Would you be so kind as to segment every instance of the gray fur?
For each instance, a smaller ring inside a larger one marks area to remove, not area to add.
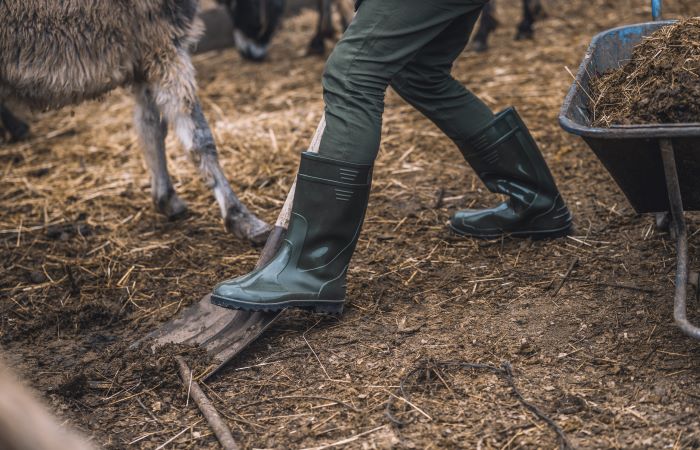
[[[35,0],[0,0],[0,88],[0,105],[10,99],[41,109],[56,108],[100,97],[118,87],[133,86],[137,104],[135,117],[138,132],[152,179],[153,198],[158,210],[171,217],[183,214],[186,210],[185,204],[175,194],[166,165],[164,142],[167,124],[171,124],[185,149],[198,166],[206,183],[213,188],[226,225],[236,236],[258,242],[265,241],[269,227],[248,211],[233,192],[219,164],[214,141],[197,99],[195,74],[188,51],[198,38],[200,26],[196,19],[198,0],[67,0],[57,1]]]
[[[16,375],[10,372],[4,362],[0,361],[0,417],[0,448],[4,450],[95,450],[92,446],[81,436],[68,429],[58,420],[50,414],[44,404],[37,399],[35,394],[20,383]]]

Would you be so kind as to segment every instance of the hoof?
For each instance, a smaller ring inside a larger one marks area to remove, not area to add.
[[[230,214],[225,218],[225,226],[227,231],[232,233],[237,237],[241,239],[246,239],[256,245],[261,245],[265,243],[272,229],[270,225],[258,218],[252,214],[248,213],[245,215],[238,215],[234,216]]]
[[[516,34],[514,38],[517,41],[526,40],[530,40],[534,39],[534,31],[527,31],[519,30]]]
[[[187,216],[188,210],[186,203],[181,200],[175,193],[170,196],[159,199],[154,202],[157,211],[165,216],[172,221],[181,219]]]
[[[21,121],[17,121],[19,122],[12,128],[8,128],[8,132],[9,132],[13,142],[20,141],[24,139],[28,136],[29,132],[29,126],[25,123]]]
[[[487,52],[489,48],[487,43],[479,40],[473,42],[472,46],[472,50],[477,53],[482,53]]]
[[[314,38],[310,43],[308,47],[307,54],[309,56],[324,56],[326,52],[325,43],[323,38]]]

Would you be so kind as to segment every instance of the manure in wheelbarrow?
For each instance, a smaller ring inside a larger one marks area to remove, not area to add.
[[[632,57],[624,66],[592,79],[591,86],[593,125],[603,127],[624,125],[686,123],[700,123],[700,17],[694,17],[662,28],[647,37],[635,47]]]

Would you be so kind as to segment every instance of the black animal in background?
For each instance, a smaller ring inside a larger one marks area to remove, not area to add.
[[[533,26],[536,21],[546,16],[541,0],[521,0],[522,3],[523,17],[517,28],[515,40],[533,39],[534,34],[534,30]],[[488,50],[488,39],[490,34],[498,27],[499,23],[495,16],[495,0],[491,0],[485,6],[482,12],[478,28],[473,40],[472,47],[476,52],[483,52]]]
[[[315,55],[324,55],[326,51],[325,40],[332,39],[337,35],[332,19],[333,6],[335,5],[339,12],[343,30],[349,25],[353,15],[353,0],[317,0],[319,16],[316,33],[309,44],[308,53]],[[523,17],[517,28],[515,40],[532,39],[534,35],[534,30],[533,26],[536,21],[546,16],[541,0],[522,0]],[[488,50],[488,37],[499,25],[498,21],[495,16],[495,0],[491,0],[484,7],[477,31],[474,36],[473,47],[475,51],[482,52]]]
[[[237,50],[246,59],[253,61],[263,61],[267,56],[270,42],[274,34],[278,29],[285,11],[285,0],[217,0],[219,4],[225,6],[230,16],[234,30],[234,39]]]
[[[324,55],[326,51],[325,40],[335,38],[336,32],[332,19],[333,7],[334,3],[338,10],[343,30],[347,28],[354,14],[353,0],[317,0],[317,4],[319,15],[316,32],[309,44],[308,51],[309,55]]]
[[[267,57],[270,41],[280,25],[285,11],[286,0],[217,0],[217,2],[225,7],[229,13],[234,29],[233,34],[235,45],[241,55],[246,59],[257,62],[263,60]],[[354,14],[354,0],[315,0],[318,11],[318,20],[315,34],[309,43],[308,54],[315,55],[324,55],[326,51],[325,40],[336,38],[336,32],[332,18],[334,9],[338,9],[343,30],[348,26]]]

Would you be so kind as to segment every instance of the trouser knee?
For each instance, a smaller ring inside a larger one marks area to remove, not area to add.
[[[350,66],[350,59],[346,53],[346,52],[339,48],[335,48],[330,55],[326,62],[322,76],[322,85],[324,89],[324,94],[327,92],[340,93],[347,90],[347,78]]]
[[[437,73],[426,75],[412,74],[399,74],[394,77],[391,84],[394,89],[402,98],[425,114],[429,117],[441,116],[448,110],[460,109],[470,105],[477,98],[449,73]]]
[[[384,102],[384,94],[389,81],[383,79],[380,71],[372,70],[371,63],[363,65],[354,61],[354,50],[341,41],[327,61],[322,78],[324,100],[326,107],[326,130],[321,141],[319,152],[325,156],[350,162],[368,164],[372,163],[378,151],[381,131],[381,119]]]
[[[461,91],[465,88],[449,74],[436,74],[429,76],[417,76],[413,74],[405,74],[399,73],[392,80],[391,85],[401,96],[407,99],[432,99],[436,101],[440,101],[440,97],[456,89]]]
[[[326,62],[322,75],[322,84],[325,90],[327,85],[337,83],[340,78],[339,76],[340,70],[340,63],[339,59],[336,55],[334,50],[330,55]]]
[[[439,73],[423,74],[415,72],[407,72],[396,75],[392,81],[392,86],[402,98],[420,111],[430,119],[449,137],[456,142],[460,141],[487,124],[493,119],[493,113],[481,100],[448,73]]]

